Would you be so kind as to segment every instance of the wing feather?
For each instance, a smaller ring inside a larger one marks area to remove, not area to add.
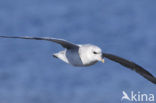
[[[0,36],[0,38],[12,38],[21,39],[25,39],[38,40],[42,40],[51,41],[57,43],[61,45],[65,48],[70,49],[75,48],[79,48],[79,46],[77,45],[62,39],[51,38],[47,37],[32,37],[26,36],[22,37],[16,36]]]
[[[130,69],[135,71],[141,75],[148,80],[155,84],[156,84],[156,78],[150,73],[142,67],[133,62],[122,58],[111,54],[105,53],[103,53],[103,57],[107,58],[120,64]]]

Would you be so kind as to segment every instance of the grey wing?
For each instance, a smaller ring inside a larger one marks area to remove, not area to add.
[[[25,37],[11,36],[0,36],[0,38],[10,38],[23,39],[27,39],[38,40],[42,40],[51,41],[57,43],[61,45],[65,48],[70,49],[75,48],[79,48],[79,46],[77,45],[62,39],[51,38],[47,37],[31,37],[25,36]]]
[[[156,78],[150,73],[146,70],[140,66],[136,64],[135,63],[130,61],[117,56],[111,54],[103,53],[103,57],[105,57],[113,61],[117,62],[126,67],[131,69],[132,70],[136,71],[138,73],[148,80],[155,84],[156,84]]]

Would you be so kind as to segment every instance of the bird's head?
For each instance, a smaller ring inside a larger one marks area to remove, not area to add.
[[[100,62],[104,63],[104,59],[103,59],[101,47],[100,49],[98,46],[94,46],[90,49],[92,50],[90,51],[93,58],[94,59],[98,61],[102,61]]]
[[[88,44],[83,46],[84,47],[83,50],[83,54],[85,51],[85,55],[89,62],[90,61],[97,62],[98,61],[102,61],[100,62],[104,63],[104,59],[103,59],[101,47],[100,49],[98,46]]]

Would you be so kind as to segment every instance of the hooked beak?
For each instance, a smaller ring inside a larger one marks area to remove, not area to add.
[[[100,61],[103,63],[106,61],[103,59]]]

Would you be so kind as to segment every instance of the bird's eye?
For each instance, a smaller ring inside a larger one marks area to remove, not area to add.
[[[93,53],[96,54],[98,53],[94,51]]]

